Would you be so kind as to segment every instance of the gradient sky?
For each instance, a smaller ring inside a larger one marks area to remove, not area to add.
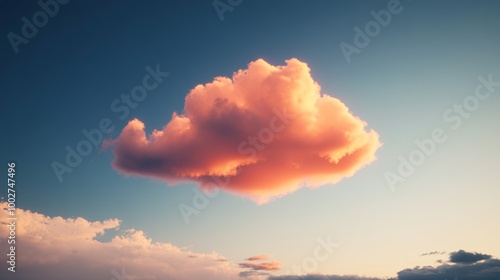
[[[398,271],[418,265],[437,265],[436,260],[446,260],[446,255],[420,256],[435,251],[450,253],[461,249],[500,257],[500,225],[499,152],[495,150],[500,140],[500,86],[455,129],[442,115],[473,94],[482,77],[500,81],[499,1],[401,1],[402,12],[392,15],[391,22],[347,63],[339,45],[343,42],[353,44],[356,26],[363,28],[373,18],[369,11],[387,9],[387,1],[244,1],[220,20],[211,1],[70,1],[15,53],[7,35],[10,31],[21,35],[22,17],[31,18],[40,8],[35,1],[1,1],[1,24],[0,89],[3,97],[1,157],[4,163],[13,160],[17,163],[17,207],[52,217],[74,218],[81,217],[89,221],[122,220],[119,230],[106,233],[99,240],[107,241],[124,229],[142,230],[153,241],[167,243],[199,253],[217,252],[231,262],[238,263],[251,256],[267,254],[283,266],[272,275],[282,275],[314,253],[318,238],[330,237],[340,246],[313,272],[325,274],[352,274],[376,277],[394,277]],[[106,138],[116,139],[130,120],[137,118],[145,123],[147,134],[166,125],[174,112],[182,113],[185,97],[196,85],[210,83],[217,76],[229,76],[260,58],[273,65],[283,65],[292,57],[308,64],[312,77],[321,87],[321,92],[339,99],[378,134],[383,145],[376,152],[377,160],[340,182],[313,189],[305,188],[259,206],[249,198],[223,192],[211,199],[208,206],[186,223],[178,208],[182,204],[191,205],[196,184],[183,182],[171,187],[159,179],[123,175],[112,167],[113,152],[96,148],[60,182],[53,171],[52,162],[65,162],[67,144],[74,148],[84,137],[81,130],[97,129],[102,118],[109,118],[116,128]],[[413,141],[430,137],[435,128],[441,128],[447,137],[414,173],[392,191],[383,175],[387,172],[397,173],[401,155],[405,158],[418,147]],[[113,101],[143,82],[147,66],[170,73],[146,98],[123,119],[110,108]]]

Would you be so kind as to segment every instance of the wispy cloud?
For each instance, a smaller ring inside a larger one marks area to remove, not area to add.
[[[249,268],[255,270],[261,270],[268,271],[279,270],[281,267],[281,263],[273,261],[274,262],[253,263],[255,262],[243,262],[239,263],[239,266],[243,268]]]
[[[444,251],[441,252],[437,251],[433,251],[431,252],[426,253],[419,255],[422,256],[437,255],[442,255],[447,253]]]
[[[363,277],[361,276],[351,275],[345,276],[339,275],[303,275],[299,276],[295,275],[291,275],[289,276],[273,276],[268,279],[269,280],[384,280],[380,278]]]
[[[255,256],[252,256],[246,259],[246,260],[250,261],[265,260],[271,258],[271,255],[259,255]]]

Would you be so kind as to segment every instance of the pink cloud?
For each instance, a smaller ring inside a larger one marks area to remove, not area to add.
[[[22,209],[16,209],[16,268],[16,272],[12,273],[6,269],[7,263],[7,255],[10,245],[6,241],[9,234],[8,219],[7,203],[3,201],[0,205],[0,251],[5,253],[1,254],[0,259],[5,268],[0,271],[0,279],[35,279],[42,280],[65,279],[72,280],[95,279],[135,279],[140,280],[163,279],[203,279],[212,280],[221,279],[225,280],[238,279],[241,270],[235,263],[228,261],[218,253],[202,254],[180,248],[168,243],[154,242],[145,236],[143,232],[139,230],[131,229],[124,231],[109,242],[101,242],[95,238],[109,230],[117,230],[122,222],[116,219],[111,219],[103,221],[90,222],[80,217],[74,219],[70,218],[52,217]]]
[[[256,255],[258,256],[253,256],[246,259],[246,260],[250,261],[265,260],[270,258],[272,256],[268,255]]]
[[[281,263],[273,261],[273,262],[256,263],[250,262],[245,262],[239,263],[240,267],[245,268],[249,268],[255,270],[262,270],[266,271],[279,270],[281,267]]]
[[[203,189],[221,188],[229,192],[250,197],[261,204],[274,197],[279,197],[303,187],[313,188],[328,183],[335,183],[344,178],[351,176],[359,169],[375,160],[375,153],[381,144],[377,133],[372,130],[367,131],[365,122],[351,113],[346,105],[334,97],[321,93],[321,87],[312,79],[308,65],[294,58],[286,61],[285,66],[274,66],[261,59],[251,62],[246,69],[235,72],[232,78],[216,77],[213,82],[194,87],[185,98],[185,105],[182,114],[173,113],[171,118],[163,128],[146,135],[144,123],[137,119],[130,121],[117,138],[104,144],[111,147],[115,157],[113,163],[114,168],[125,174],[159,178],[173,184],[180,180],[197,181]],[[214,178],[227,183],[215,185]]]

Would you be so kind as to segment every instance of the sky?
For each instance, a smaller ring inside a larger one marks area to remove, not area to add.
[[[499,173],[500,155],[495,149],[500,141],[500,45],[499,1],[446,0],[300,1],[223,0],[209,1],[1,1],[0,19],[0,91],[3,97],[1,154],[4,183],[1,187],[0,279],[249,279],[290,280],[425,279],[500,279]]]

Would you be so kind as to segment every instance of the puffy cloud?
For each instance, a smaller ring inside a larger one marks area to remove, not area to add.
[[[239,263],[239,266],[243,268],[249,268],[255,270],[262,270],[266,271],[279,270],[281,267],[281,263],[273,261],[273,262],[254,263],[252,262],[243,262]]]
[[[272,256],[268,255],[258,255],[256,256],[252,256],[246,259],[246,260],[250,261],[265,260],[270,258]]]
[[[450,253],[450,259],[454,259],[455,263],[445,263],[435,267],[429,266],[410,268],[402,270],[397,273],[398,277],[387,280],[442,280],[446,279],[473,280],[495,280],[500,279],[500,260],[491,258],[492,256],[478,253],[469,253],[461,250],[459,251]],[[349,276],[333,275],[284,275],[282,276],[270,276],[267,280],[383,280],[380,278],[372,278],[353,275]],[[435,251],[427,254],[442,254],[439,252]]]
[[[106,142],[105,146],[111,146],[114,154],[113,167],[123,173],[159,178],[173,184],[180,180],[197,181],[203,189],[221,188],[232,193],[248,196],[261,204],[274,197],[279,197],[305,186],[313,188],[328,183],[335,183],[345,177],[351,176],[359,169],[375,160],[375,152],[381,144],[377,133],[372,130],[366,131],[366,123],[351,113],[346,105],[334,97],[321,93],[320,86],[312,79],[308,65],[296,59],[287,60],[285,66],[274,66],[261,59],[248,64],[248,69],[236,71],[232,78],[216,77],[213,82],[194,87],[185,98],[185,105],[182,114],[173,113],[172,118],[163,128],[146,135],[144,123],[137,119],[130,121],[117,138]],[[213,182],[226,182],[219,185]]]
[[[483,262],[463,264],[457,264],[453,265],[447,264],[443,264],[437,267],[425,266],[427,267],[416,267],[412,269],[406,269],[398,272],[398,280],[421,280],[448,279],[471,280],[491,280],[500,279],[500,260],[496,259],[491,259]]]
[[[448,261],[455,263],[474,263],[482,260],[486,260],[491,259],[491,257],[493,256],[484,254],[478,253],[467,252],[463,250],[460,250],[456,252],[452,252],[450,255],[450,260]]]
[[[112,219],[99,222],[90,222],[82,218],[66,219],[59,217],[51,217],[21,209],[16,209],[17,222],[16,227],[16,273],[11,273],[5,268],[0,271],[0,279],[76,280],[99,279],[133,279],[137,280],[166,279],[238,279],[241,269],[234,263],[227,261],[220,255],[216,253],[204,254],[197,253],[165,243],[155,242],[145,236],[142,231],[131,229],[115,237],[109,242],[102,242],[95,239],[108,230],[115,230],[119,228],[121,222],[116,219]],[[4,242],[9,234],[7,224],[8,211],[2,210],[8,205],[0,202],[0,220],[2,224],[0,228],[0,252],[7,252],[10,245]],[[0,262],[6,264],[7,254],[1,254]]]

